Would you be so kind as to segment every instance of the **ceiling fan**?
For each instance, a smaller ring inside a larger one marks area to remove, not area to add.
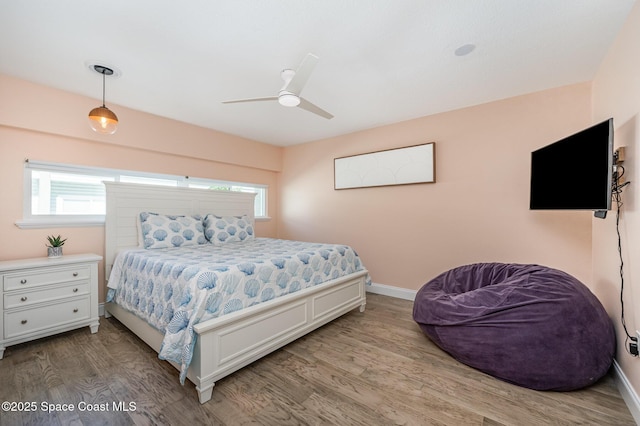
[[[300,96],[300,94],[319,59],[316,55],[309,53],[299,66],[297,70],[285,69],[281,72],[281,76],[285,83],[276,96],[257,98],[224,101],[223,104],[248,102],[271,101],[277,101],[281,105],[289,107],[298,107],[318,115],[327,119],[333,118],[333,115],[313,104]]]

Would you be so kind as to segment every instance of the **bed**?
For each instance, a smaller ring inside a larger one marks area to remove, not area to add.
[[[365,287],[368,280],[368,272],[359,261],[353,266],[342,267],[342,273],[331,270],[331,265],[317,264],[323,260],[349,255],[351,248],[343,245],[329,245],[274,240],[280,247],[277,256],[266,254],[265,244],[271,244],[271,239],[253,238],[221,244],[202,244],[205,254],[201,253],[197,244],[193,243],[183,250],[199,260],[190,259],[189,267],[203,259],[218,256],[218,247],[233,247],[235,255],[223,255],[230,263],[236,256],[242,260],[236,264],[213,265],[197,276],[202,284],[204,278],[215,275],[220,282],[228,277],[219,273],[235,273],[239,280],[249,266],[242,259],[243,254],[239,247],[253,247],[251,256],[264,255],[255,262],[269,262],[275,280],[274,289],[287,288],[276,298],[271,289],[260,298],[252,289],[255,282],[241,284],[245,291],[244,306],[231,308],[236,301],[224,300],[218,315],[205,308],[193,309],[203,315],[185,320],[181,328],[194,337],[179,344],[190,348],[190,354],[181,358],[185,363],[171,356],[165,358],[181,372],[181,379],[186,378],[195,384],[200,404],[210,399],[216,381],[325,324],[356,308],[363,312],[366,304]],[[113,316],[160,354],[166,353],[169,328],[164,329],[124,302],[118,304],[117,288],[121,276],[133,277],[134,272],[126,267],[151,261],[138,258],[146,253],[156,257],[161,253],[172,259],[175,252],[183,249],[167,248],[150,250],[156,242],[148,240],[142,229],[146,214],[153,214],[209,219],[214,213],[215,218],[236,218],[251,224],[254,220],[254,194],[250,193],[183,188],[172,188],[133,184],[106,182],[105,271],[109,289],[108,301],[105,305],[105,317]],[[309,274],[299,281],[306,281],[312,285],[298,287],[295,280],[285,286],[282,282],[278,283],[278,269],[291,268],[285,259],[303,265],[310,257],[318,268],[325,271],[326,278],[320,283],[317,275]],[[212,296],[198,296],[212,285],[200,285],[196,299],[210,301]],[[305,244],[302,257],[290,253],[296,244]],[[211,241],[224,240],[229,236],[223,232],[214,235]],[[262,282],[267,283],[269,274],[261,274]],[[169,279],[177,274],[166,272]],[[238,240],[239,233],[234,233],[233,237]],[[206,227],[208,232],[216,227]]]

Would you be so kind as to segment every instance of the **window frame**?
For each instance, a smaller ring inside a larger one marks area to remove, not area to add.
[[[255,221],[263,221],[270,220],[268,213],[268,185],[252,183],[221,180],[206,178],[155,173],[118,169],[105,168],[39,161],[35,161],[27,159],[24,164],[23,171],[23,219],[16,221],[16,226],[22,229],[28,229],[58,227],[81,227],[104,226],[105,220],[105,214],[32,214],[32,175],[34,171],[56,172],[63,173],[113,178],[115,182],[132,180],[126,178],[155,179],[176,182],[172,187],[224,186],[241,187],[248,189],[255,189],[258,194],[256,202],[259,206],[255,212]],[[154,185],[145,182],[136,183]]]

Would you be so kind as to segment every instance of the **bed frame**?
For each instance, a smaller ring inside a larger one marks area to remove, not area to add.
[[[350,311],[356,308],[363,312],[366,304],[365,285],[366,270],[364,270],[257,305],[197,324],[194,328],[197,338],[192,361],[186,377],[195,384],[200,403],[204,403],[210,399],[216,381]],[[137,217],[140,212],[145,211],[167,214],[202,214],[235,215],[248,214],[253,220],[255,194],[249,193],[183,188],[172,188],[143,185],[105,182],[107,197],[105,231],[105,270],[107,280],[118,250],[138,246],[138,234]],[[156,351],[160,351],[163,335],[144,321],[113,303],[105,303],[105,317],[113,316]],[[179,370],[179,365],[172,363]]]

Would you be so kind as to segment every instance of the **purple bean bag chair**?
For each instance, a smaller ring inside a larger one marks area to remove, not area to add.
[[[441,348],[463,363],[505,381],[531,389],[562,391],[575,390],[592,384],[606,374],[612,364],[616,345],[613,325],[604,308],[587,287],[575,278],[561,271],[537,265],[480,263],[455,268],[438,276],[423,286],[417,293],[413,308],[413,317],[425,334]]]

